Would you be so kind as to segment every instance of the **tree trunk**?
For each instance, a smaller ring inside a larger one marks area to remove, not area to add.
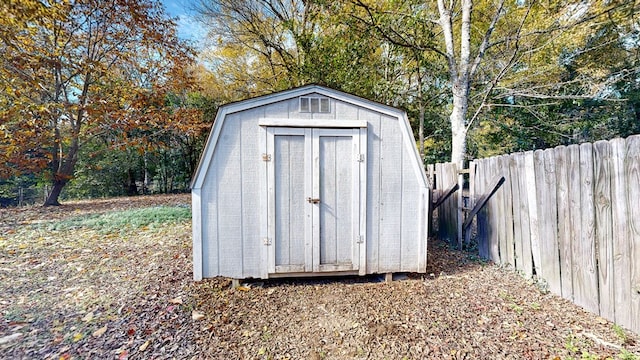
[[[454,84],[453,103],[453,109],[450,115],[450,119],[452,135],[451,154],[451,162],[455,163],[461,166],[466,156],[466,140],[467,136],[466,121],[466,116],[468,105],[468,83],[457,86]]]
[[[56,179],[53,183],[53,186],[51,191],[48,195],[43,205],[44,206],[58,206],[60,205],[59,201],[59,197],[61,193],[62,189],[63,189],[67,182],[67,180],[60,179]]]
[[[65,157],[59,160],[62,164],[54,173],[53,186],[51,192],[42,206],[60,206],[59,197],[63,188],[73,176],[79,147],[77,136],[72,141],[71,145]]]
[[[133,169],[128,169],[128,178],[127,191],[127,195],[130,196],[138,195],[138,191],[135,177],[135,173]]]

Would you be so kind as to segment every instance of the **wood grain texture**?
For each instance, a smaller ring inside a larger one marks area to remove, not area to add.
[[[537,193],[536,187],[537,187],[534,165],[534,155],[533,151],[529,151],[524,154],[525,156],[524,160],[526,184],[527,190],[527,196],[529,220],[530,228],[529,227],[530,236],[532,259],[532,263],[533,273],[539,276],[541,274],[540,263],[541,263],[540,256],[541,258],[540,251],[541,251],[539,230],[538,210],[536,197]]]
[[[536,272],[539,277],[545,278],[544,276],[546,265],[548,266],[548,252],[550,249],[549,238],[555,238],[555,236],[549,236],[548,231],[549,224],[548,219],[551,207],[555,207],[555,204],[548,203],[547,194],[548,193],[546,179],[547,174],[545,170],[544,159],[544,152],[541,150],[536,150],[533,154],[533,175],[535,178],[535,187],[534,200],[537,212],[537,216],[536,227],[538,239],[538,261],[534,257],[534,261],[536,268]]]
[[[631,297],[631,277],[633,264],[631,255],[629,217],[629,206],[637,206],[637,204],[628,202],[627,191],[628,183],[626,173],[626,141],[620,138],[611,140],[611,153],[612,159],[611,168],[612,176],[611,180],[612,208],[612,230],[613,242],[612,247],[613,265],[615,273],[614,284],[614,314],[616,322],[630,329],[632,324]]]
[[[581,242],[582,234],[581,203],[580,188],[581,190],[580,167],[580,149],[578,145],[570,145],[568,148],[568,159],[569,191],[568,195],[569,199],[570,244],[571,248],[573,289],[572,300],[575,303],[580,302],[579,306],[587,302],[581,298],[586,282],[584,274],[581,268],[581,259],[583,248]]]
[[[561,262],[560,257],[558,237],[558,205],[557,201],[555,153],[554,149],[548,149],[543,152],[544,168],[539,170],[543,173],[541,187],[543,191],[540,195],[540,205],[541,213],[544,214],[544,219],[540,223],[542,244],[542,274],[548,285],[551,292],[558,295],[562,295],[562,286],[560,270]]]
[[[599,313],[598,295],[598,278],[596,260],[595,225],[595,219],[593,165],[593,145],[589,143],[579,145],[579,169],[580,185],[579,189],[580,199],[580,236],[577,240],[579,245],[575,247],[579,251],[574,256],[574,263],[580,264],[575,268],[580,279],[574,288],[575,302],[588,310],[597,314]]]
[[[520,203],[520,236],[522,244],[522,271],[526,278],[531,278],[533,274],[533,257],[531,243],[531,233],[529,199],[529,193],[526,165],[526,153],[518,153],[515,157],[519,174],[518,181]]]
[[[507,229],[506,222],[507,220],[505,214],[507,212],[505,209],[505,184],[503,184],[501,188],[494,194],[496,206],[495,208],[497,219],[496,229],[498,238],[499,253],[499,257],[494,260],[497,263],[504,265],[508,264],[508,249],[507,234],[506,236]],[[501,156],[494,158],[495,169],[493,174],[506,177],[505,170],[504,158]]]
[[[515,269],[515,255],[514,232],[514,218],[513,205],[512,182],[510,174],[510,156],[505,155],[501,156],[503,172],[505,177],[505,182],[502,189],[504,202],[504,208],[505,232],[506,254],[505,262]]]
[[[597,251],[597,260],[598,282],[600,309],[600,315],[610,320],[615,321],[615,304],[613,246],[613,235],[611,185],[611,164],[612,160],[611,155],[611,143],[607,141],[598,141],[593,145],[594,157],[594,187],[595,207],[595,217],[596,231],[595,235]]]
[[[478,252],[480,257],[484,259],[489,259],[489,251],[487,225],[487,213],[485,207],[477,213],[476,220],[476,234],[478,245]],[[485,194],[486,183],[489,176],[486,159],[479,159],[477,165],[477,170],[479,175],[476,184],[476,193],[480,199]]]
[[[489,248],[488,246],[489,258],[496,263],[500,263],[500,251],[499,226],[499,219],[501,215],[498,208],[498,197],[494,195],[489,200],[487,204],[488,206],[488,211],[489,221],[488,226]],[[498,171],[497,157],[487,159],[489,170],[491,175],[487,179],[494,179]],[[493,180],[488,180],[487,186],[485,190],[485,193],[492,191],[493,184],[489,183]]]
[[[511,195],[513,216],[514,242],[514,256],[515,268],[520,271],[524,271],[523,258],[523,244],[521,234],[521,197],[519,184],[520,182],[519,178],[520,178],[517,159],[516,160],[517,154],[515,154],[510,156],[509,163],[509,170],[511,182]]]
[[[560,257],[561,296],[569,300],[573,301],[573,272],[571,238],[571,225],[569,199],[569,151],[567,147],[563,146],[554,148],[556,168],[556,183],[558,227],[558,242]]]
[[[631,263],[633,264],[631,268],[631,290],[630,313],[631,317],[630,328],[640,334],[640,268],[639,264],[640,260],[640,206],[637,205],[640,198],[640,136],[630,136],[626,142],[626,153],[625,170],[628,187],[627,197],[629,216],[629,233]]]

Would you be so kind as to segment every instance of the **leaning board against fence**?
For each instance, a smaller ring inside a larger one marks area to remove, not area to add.
[[[629,138],[574,145],[476,160],[471,168],[475,171],[474,194],[481,195],[490,180],[497,175],[504,175],[507,181],[478,216],[478,244],[481,255],[498,263],[511,265],[529,277],[536,276],[547,283],[550,291],[562,296],[591,311],[639,333],[640,327],[640,134]]]

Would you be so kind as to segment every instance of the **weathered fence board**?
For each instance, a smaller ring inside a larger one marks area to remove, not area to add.
[[[445,239],[451,243],[457,242],[458,200],[459,192],[455,192],[438,207],[438,234],[441,239]],[[458,182],[457,166],[452,163],[447,163],[443,164],[436,164],[435,169],[435,180],[437,192],[440,196],[445,195],[444,192],[449,189]]]
[[[554,149],[556,157],[557,210],[558,218],[558,242],[560,257],[561,285],[562,287],[561,296],[569,300],[573,300],[572,262],[571,241],[571,226],[569,212],[569,175],[568,148],[562,146]]]
[[[538,223],[540,247],[540,262],[539,267],[540,271],[539,276],[545,279],[550,290],[557,294],[561,292],[559,255],[557,237],[557,216],[556,207],[547,205],[556,203],[555,172],[555,163],[553,160],[553,150],[549,149],[548,151],[543,151],[539,150],[534,153],[534,159],[536,182],[536,200],[539,211],[539,221]]]
[[[497,263],[500,263],[499,238],[499,227],[498,220],[500,216],[498,210],[497,197],[493,196],[488,202],[487,207],[488,214],[489,246],[488,250],[489,252],[489,259]],[[487,163],[491,170],[491,176],[486,184],[485,192],[492,191],[491,187],[495,185],[491,183],[496,177],[498,172],[497,163],[497,158],[489,158],[491,159],[486,159]]]
[[[572,295],[571,300],[575,302],[582,301],[580,288],[585,281],[583,275],[578,257],[582,254],[582,246],[580,242],[581,236],[580,196],[580,191],[581,183],[580,178],[579,145],[572,145],[568,147],[568,162],[569,190],[568,194],[569,202],[570,243],[572,258],[572,266],[570,270],[572,274]]]
[[[575,242],[578,246],[580,253],[576,258],[579,265],[575,268],[580,280],[577,285],[577,291],[574,290],[576,302],[577,304],[594,313],[599,313],[598,292],[598,274],[596,270],[595,218],[594,211],[594,192],[593,188],[594,184],[593,153],[592,144],[588,143],[584,143],[579,146],[580,188],[579,187],[580,201],[580,227],[581,229],[579,241]]]
[[[640,134],[629,138],[575,145],[477,160],[473,162],[473,183],[470,188],[475,200],[490,190],[492,180],[498,175],[506,177],[503,185],[476,217],[479,255],[498,263],[511,265],[528,277],[536,276],[545,280],[551,292],[562,296],[589,310],[632,330],[640,334],[640,222]],[[446,216],[456,217],[449,212]]]
[[[613,258],[613,237],[611,205],[611,144],[606,141],[599,141],[594,144],[594,184],[596,236],[598,263],[598,283],[599,291],[600,313],[604,318],[615,319],[614,288],[613,270],[614,262],[608,260]]]
[[[521,212],[520,199],[521,199],[519,187],[519,176],[516,155],[511,156],[509,160],[509,167],[511,183],[511,194],[513,219],[514,239],[515,240],[514,247],[514,258],[515,268],[518,270],[522,270],[523,266],[522,264],[523,260],[523,253],[521,237],[521,218],[520,214]]]
[[[545,223],[541,224],[544,228],[544,242],[545,245],[543,253],[545,257],[542,263],[542,276],[547,282],[550,291],[557,294],[561,294],[561,265],[559,260],[558,225],[558,216],[557,207],[552,204],[557,204],[556,173],[555,175],[556,168],[554,154],[554,149],[548,149],[544,151],[544,169],[540,169],[545,175],[545,187],[544,200],[541,204],[545,214]]]
[[[539,234],[538,209],[536,199],[536,177],[534,169],[534,153],[530,151],[525,153],[525,162],[524,167],[527,190],[527,194],[528,210],[530,226],[530,236],[532,259],[532,267],[535,274],[539,275],[541,274],[540,267],[540,251]]]
[[[487,212],[486,208],[482,208],[478,214],[476,219],[477,225],[477,232],[478,236],[488,240],[489,238],[487,226],[488,221],[487,218]],[[486,184],[490,175],[488,174],[480,178],[476,183],[476,194],[484,194],[485,192]],[[479,255],[484,258],[489,258],[489,250],[488,246],[489,242],[487,241],[478,244]],[[486,169],[486,159],[482,159],[481,162],[482,162],[481,166]]]
[[[527,181],[525,168],[526,164],[525,155],[523,152],[516,155],[517,166],[519,175],[518,178],[520,198],[519,200],[520,210],[520,237],[522,244],[522,254],[521,258],[522,262],[520,268],[528,279],[533,275],[533,260],[531,244],[530,218]]]
[[[614,310],[616,323],[629,327],[631,327],[631,265],[632,267],[629,238],[628,214],[627,191],[627,182],[625,174],[626,152],[626,142],[622,139],[615,139],[611,141],[612,149],[612,170],[611,189],[612,195],[613,265],[616,275],[614,281]],[[635,261],[640,261],[637,257]],[[637,206],[632,203],[631,206]]]
[[[504,198],[505,190],[501,188],[505,186],[503,185],[495,194],[495,208],[497,220],[496,228],[498,239],[498,244],[499,252],[498,256],[494,261],[503,265],[508,264],[507,250],[508,246],[506,232],[506,224],[504,202]],[[499,176],[506,177],[503,157],[497,157],[493,158],[495,166],[494,174]]]
[[[506,260],[503,260],[503,263],[506,263],[515,268],[515,256],[514,233],[514,226],[513,203],[511,190],[512,188],[509,165],[510,163],[510,157],[505,155],[500,157],[502,162],[503,173],[505,177],[505,182],[503,186],[504,212],[503,214],[505,222],[505,232],[507,248],[506,253]]]
[[[629,236],[631,260],[632,267],[631,268],[631,317],[630,328],[640,332],[640,227],[640,206],[637,205],[640,198],[640,136],[634,136],[627,139],[626,164],[625,169],[626,177],[628,182],[627,190],[628,188],[627,196],[629,215],[629,228],[630,232]]]

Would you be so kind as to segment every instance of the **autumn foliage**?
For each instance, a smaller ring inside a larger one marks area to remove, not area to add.
[[[0,4],[0,10],[5,15],[0,20],[0,46],[3,56],[0,60],[0,123],[0,176],[8,177],[26,173],[46,173],[52,183],[52,191],[45,204],[56,205],[63,188],[72,177],[83,146],[99,140],[113,148],[159,146],[156,135],[165,133],[192,134],[202,131],[201,116],[197,110],[187,108],[184,101],[169,101],[169,97],[183,99],[196,88],[189,69],[193,62],[193,51],[176,37],[176,25],[165,13],[160,4],[153,0],[64,0],[47,3],[28,0],[10,0]]]

